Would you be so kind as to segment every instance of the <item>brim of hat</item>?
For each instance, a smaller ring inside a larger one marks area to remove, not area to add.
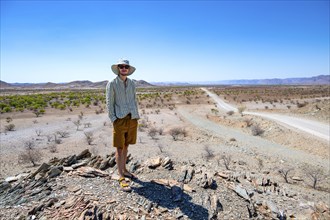
[[[111,68],[114,73],[114,74],[118,75],[119,73],[118,68],[118,64],[115,64],[111,66]],[[130,67],[129,71],[127,75],[130,75],[134,73],[136,69],[135,67],[130,65]]]

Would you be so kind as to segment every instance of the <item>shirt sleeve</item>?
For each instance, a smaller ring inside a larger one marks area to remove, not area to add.
[[[114,87],[112,82],[110,82],[107,84],[106,91],[106,101],[108,113],[108,115],[112,123],[117,119],[115,112],[115,94]]]

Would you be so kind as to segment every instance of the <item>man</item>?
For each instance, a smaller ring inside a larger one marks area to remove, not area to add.
[[[131,190],[129,182],[125,180],[125,177],[130,178],[135,178],[126,168],[127,155],[128,151],[128,145],[136,143],[138,121],[139,117],[135,83],[127,77],[132,74],[136,69],[136,68],[129,64],[129,60],[121,59],[116,63],[111,66],[112,71],[118,76],[106,85],[106,99],[109,118],[113,124],[113,146],[116,147],[116,161],[118,169],[120,189],[129,193]]]

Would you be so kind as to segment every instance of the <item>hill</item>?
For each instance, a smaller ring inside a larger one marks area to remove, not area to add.
[[[201,82],[198,84],[215,84],[234,85],[238,85],[236,84],[243,85],[323,85],[330,84],[330,75],[319,75],[319,76],[300,78],[289,78],[281,79],[277,78],[269,79],[253,79],[249,80],[245,79],[237,80],[231,80],[215,81]]]
[[[89,89],[87,88],[94,89],[100,89],[105,88],[108,81],[93,82],[86,80],[84,81],[74,81],[66,83],[54,83],[50,82],[46,83],[9,83],[2,81],[0,81],[0,88],[3,89],[7,88],[11,88],[42,89]],[[153,86],[153,85],[143,80],[132,80],[135,82],[137,87],[149,87]]]

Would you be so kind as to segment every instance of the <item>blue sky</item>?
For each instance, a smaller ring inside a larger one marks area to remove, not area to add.
[[[109,67],[120,58],[127,58],[137,69],[131,78],[150,82],[173,81],[188,82],[240,79],[252,79],[306,77],[329,73],[329,1],[186,1],[5,1],[1,0],[1,81],[12,82],[67,82],[77,80],[89,80],[95,82],[115,78]]]

